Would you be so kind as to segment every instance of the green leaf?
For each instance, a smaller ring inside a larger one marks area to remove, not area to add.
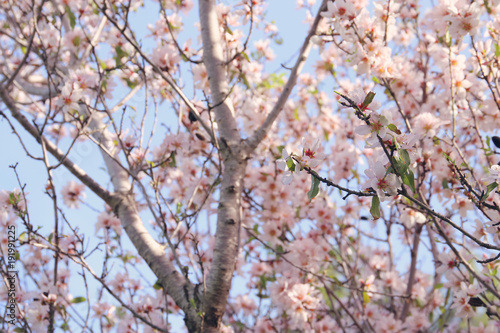
[[[401,157],[399,158],[393,158],[393,162],[396,168],[398,174],[402,177],[405,175],[408,169],[408,165],[406,165],[406,162]],[[389,172],[386,173],[389,174]]]
[[[310,201],[319,194],[319,186],[320,182],[319,179],[318,179],[312,175],[311,176],[311,180],[312,180],[311,184],[311,188],[309,192],[308,193],[308,197]]]
[[[381,83],[380,82],[380,80],[374,76],[372,77],[372,81],[376,83],[377,84]]]
[[[492,184],[487,185],[487,189],[486,193],[482,196],[481,201],[482,201],[486,200],[490,193],[497,188],[498,184],[496,182],[490,183]]]
[[[9,199],[8,199],[10,204],[12,205],[16,205],[18,202],[18,198],[17,198],[15,193],[14,192],[10,192],[9,195]]]
[[[194,299],[190,299],[189,301],[191,305],[195,308],[197,308],[196,305],[196,303]]]
[[[370,301],[370,297],[367,292],[363,292],[363,304],[368,304]]]
[[[277,147],[278,151],[280,155],[281,156],[282,156],[282,152],[285,147],[284,145],[281,145]]]
[[[376,219],[380,218],[380,200],[378,196],[374,196],[372,199],[372,204],[370,210],[370,212],[374,219]]]
[[[498,58],[500,55],[500,48],[499,44],[495,43],[494,46],[495,50],[495,54],[494,52],[496,58]]]
[[[388,127],[390,130],[397,134],[401,134],[401,132],[397,127],[397,126],[393,124],[389,124]]]
[[[177,214],[181,213],[181,209],[182,205],[179,201],[179,203],[177,203],[176,210],[176,214]]]
[[[411,160],[408,151],[404,149],[400,149],[399,152],[401,158],[404,162],[405,167],[407,167],[411,164]]]
[[[121,59],[128,56],[128,53],[124,51],[123,50],[120,46],[116,46],[115,48],[116,56],[115,58],[116,66],[119,67],[122,65]]]
[[[77,47],[80,45],[81,39],[79,36],[76,36],[73,40],[73,45]]]
[[[48,238],[48,242],[51,244],[52,244],[52,240],[54,235],[55,234],[51,233]]]
[[[404,182],[405,184],[409,186],[412,191],[413,192],[415,193],[416,192],[414,180],[415,178],[413,171],[410,169],[408,169],[408,172],[406,176],[407,182]]]
[[[170,160],[168,164],[168,166],[175,168],[176,166],[175,152],[172,152],[169,158]]]
[[[68,16],[70,23],[71,28],[74,29],[74,28],[76,24],[76,18],[74,14],[71,10],[69,6],[67,4],[65,7],[65,10],[68,15]]]
[[[250,61],[248,55],[244,52],[242,52],[241,54],[249,63]]]
[[[159,280],[157,280],[155,284],[154,283],[153,287],[155,290],[159,290],[163,289],[163,288]]]
[[[86,298],[79,296],[81,297],[76,297],[71,300],[71,303],[75,304],[85,302],[86,300]]]
[[[22,232],[18,237],[18,240],[22,242],[25,240],[26,236],[26,232]]]
[[[449,46],[451,46],[452,38],[450,33],[448,29],[446,31],[445,37],[444,35],[446,45]]]
[[[294,111],[294,116],[295,120],[299,121],[299,119],[298,108],[295,108]]]
[[[375,96],[375,92],[374,94],[371,90],[366,96],[362,104],[361,109],[363,109],[369,105],[373,100]]]

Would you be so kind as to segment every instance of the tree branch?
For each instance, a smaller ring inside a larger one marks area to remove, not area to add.
[[[28,132],[40,143],[44,141],[47,151],[49,152],[60,162],[77,178],[93,192],[107,203],[112,202],[112,194],[98,183],[77,165],[67,158],[65,153],[60,150],[56,145],[41,135],[35,126],[31,124],[29,120],[21,113],[15,105],[14,102],[2,86],[0,88],[0,98],[10,111],[12,115],[21,125]]]
[[[246,140],[248,146],[247,149],[247,153],[253,152],[269,131],[271,127],[283,108],[296,83],[298,76],[304,65],[311,48],[311,38],[316,34],[317,28],[321,19],[321,12],[326,9],[327,0],[323,0],[308,34],[302,46],[297,60],[290,74],[290,76],[277,102],[262,125],[257,129],[251,137]]]

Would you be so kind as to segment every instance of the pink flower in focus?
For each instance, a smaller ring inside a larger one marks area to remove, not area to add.
[[[401,186],[401,182],[397,176],[391,173],[391,174],[386,175],[386,169],[381,162],[376,162],[372,169],[365,170],[365,174],[369,177],[368,184],[376,191],[379,198],[382,201],[386,200],[386,193],[390,196],[397,196],[397,189]]]
[[[62,90],[59,98],[55,104],[60,107],[61,107],[63,112],[66,112],[71,114],[80,112],[80,107],[78,103],[82,98],[83,96],[79,90],[73,89],[72,85],[66,84]]]

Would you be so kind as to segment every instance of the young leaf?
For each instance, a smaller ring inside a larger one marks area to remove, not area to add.
[[[380,200],[378,196],[374,196],[372,199],[372,205],[370,209],[370,212],[374,219],[376,219],[380,218]]]
[[[364,304],[368,304],[370,301],[370,297],[367,292],[363,292],[363,302]]]
[[[74,14],[71,10],[69,6],[67,4],[65,7],[65,10],[68,15],[68,16],[70,23],[71,28],[74,29],[74,28],[76,24],[76,18]]]
[[[404,149],[401,149],[399,152],[401,158],[404,162],[406,168],[407,167],[411,164],[411,160],[408,151]]]
[[[163,289],[163,288],[159,280],[157,280],[155,284],[154,283],[153,287],[155,290],[159,290]]]
[[[277,149],[279,153],[280,156],[282,156],[282,152],[285,147],[284,145],[281,145],[277,147]]]
[[[415,177],[413,171],[410,169],[408,169],[408,173],[406,179],[407,177],[407,183],[404,183],[409,186],[412,191],[413,192],[415,193],[416,192],[414,180]]]
[[[76,303],[81,303],[86,301],[86,298],[79,296],[81,297],[76,297],[71,300],[71,303],[78,304]]]
[[[367,107],[373,100],[375,95],[371,90],[366,96],[362,104],[361,109],[363,109]]]
[[[482,201],[486,200],[488,196],[493,190],[497,188],[498,184],[496,182],[490,183],[492,184],[487,185],[487,189],[486,193],[482,196],[481,201]]]
[[[408,168],[408,164],[407,166],[406,163],[401,157],[399,158],[393,158],[393,162],[399,175],[402,177],[405,175]]]
[[[320,182],[319,179],[318,179],[312,175],[311,176],[311,180],[312,180],[311,184],[311,188],[309,192],[308,193],[308,197],[310,201],[319,194],[319,186]]]
[[[397,134],[401,134],[401,132],[397,127],[397,126],[393,124],[389,124],[388,127],[390,130]]]

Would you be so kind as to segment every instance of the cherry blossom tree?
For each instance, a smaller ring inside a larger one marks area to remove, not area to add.
[[[1,273],[0,301],[6,308],[1,330],[36,332],[47,331],[168,332],[180,317],[187,332],[498,332],[500,328],[499,252],[500,246],[499,137],[495,135],[500,123],[500,1],[439,0],[431,4],[413,0],[375,1],[313,0],[282,3],[287,9],[304,13],[306,36],[292,61],[273,70],[274,47],[282,42],[278,28],[266,13],[266,1],[164,0],[158,1],[94,0],[0,1],[1,120],[11,129],[11,137],[38,166],[38,176],[47,182],[44,189],[29,188],[16,164],[0,173],[17,179],[19,186],[0,191]],[[42,191],[52,204],[46,208],[52,226],[38,228],[43,217],[30,214],[30,205]],[[73,212],[90,210],[91,222]],[[90,233],[82,231],[82,219],[92,226]],[[90,146],[91,154],[77,153]]]

